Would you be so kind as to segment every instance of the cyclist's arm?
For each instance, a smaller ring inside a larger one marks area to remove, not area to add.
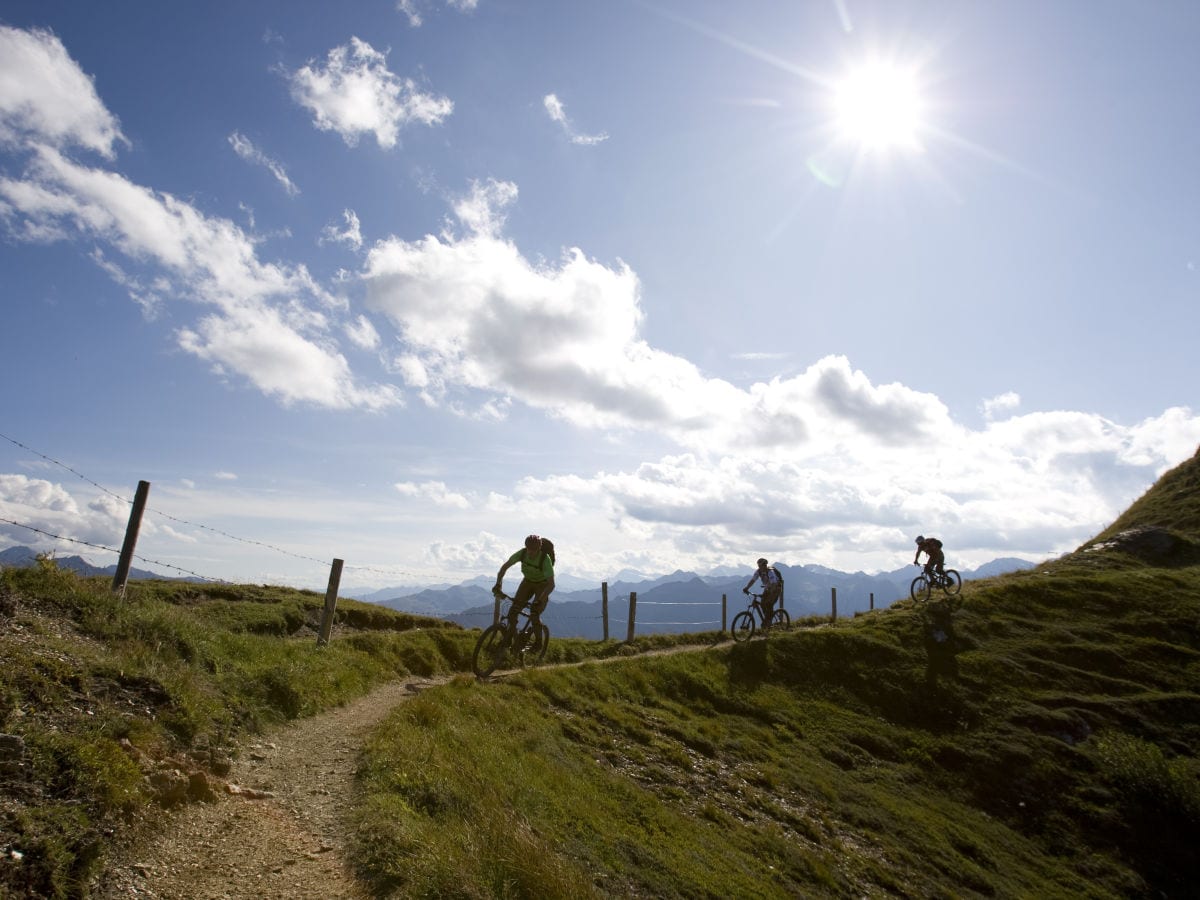
[[[759,573],[756,571],[752,576],[743,589],[743,593],[748,593],[750,588],[754,583],[757,578],[759,577]]]
[[[504,576],[507,571],[521,556],[521,551],[518,551],[504,563],[498,571],[495,587],[501,589]]]

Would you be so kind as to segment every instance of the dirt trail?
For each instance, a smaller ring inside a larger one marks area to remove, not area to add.
[[[215,803],[191,803],[178,811],[163,815],[147,833],[116,854],[93,896],[106,900],[135,897],[144,900],[308,900],[312,898],[351,900],[370,896],[354,878],[347,862],[344,819],[349,808],[357,763],[366,737],[397,704],[432,685],[445,683],[455,676],[393,681],[345,706],[282,726],[245,745],[227,780],[243,793],[222,793]],[[640,653],[640,657],[716,649],[726,644],[678,646]],[[593,662],[617,662],[630,656],[559,665],[575,666]],[[508,671],[493,676],[493,681],[516,674]]]
[[[103,898],[160,898],[164,900],[237,900],[368,897],[346,866],[344,817],[348,809],[357,761],[365,738],[397,704],[426,687],[449,679],[412,679],[389,683],[345,706],[311,718],[290,723],[246,745],[228,780],[248,793],[224,794],[214,803],[194,803],[165,818],[160,829],[118,855],[96,896]]]

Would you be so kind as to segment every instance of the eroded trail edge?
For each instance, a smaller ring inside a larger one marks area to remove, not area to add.
[[[366,737],[398,703],[427,687],[450,679],[406,679],[385,685],[343,707],[280,727],[245,745],[229,776],[232,793],[223,792],[215,803],[193,803],[166,818],[157,833],[147,834],[113,861],[98,896],[202,900],[273,898],[280,900],[320,897],[367,898],[346,863],[344,818],[350,804],[357,760]]]
[[[370,896],[352,874],[346,850],[346,815],[352,802],[356,767],[367,737],[399,703],[429,687],[449,682],[462,674],[441,677],[404,679],[388,683],[351,703],[310,718],[289,722],[245,744],[228,777],[230,791],[222,791],[214,803],[194,803],[166,814],[113,858],[94,896],[101,898],[148,898],[158,900],[299,900],[317,897],[366,900]],[[639,653],[638,657],[716,650],[728,642],[712,645],[684,645]],[[615,662],[631,658],[622,656],[540,667],[555,668]],[[498,681],[517,674],[519,670],[504,670],[487,680]]]

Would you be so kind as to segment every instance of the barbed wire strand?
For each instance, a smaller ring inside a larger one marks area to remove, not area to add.
[[[322,566],[327,566],[329,561],[293,552],[269,543],[241,537],[214,527],[180,518],[148,505],[144,510],[176,523],[205,530],[232,540],[283,554],[295,558],[316,563]],[[108,495],[128,504],[132,504],[131,500],[107,488],[62,462],[39,451],[7,435],[0,434],[1,438],[69,472]],[[407,576],[418,577],[417,573],[401,569],[382,569],[359,565],[345,565],[344,568],[393,577]]]
[[[105,546],[82,540],[54,534],[39,528],[4,518],[0,518],[0,522],[19,527],[59,540],[90,547],[119,555],[121,551]],[[206,581],[220,583],[228,583],[221,579],[211,578],[169,563],[155,560],[151,560],[136,554],[132,554],[133,558],[148,565],[154,565],[169,568],[200,579]]]

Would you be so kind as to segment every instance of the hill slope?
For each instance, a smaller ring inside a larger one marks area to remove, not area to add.
[[[0,574],[0,844],[0,894],[86,897],[105,864],[109,846],[140,820],[166,833],[175,819],[157,807],[213,799],[213,832],[191,837],[199,858],[218,853],[220,834],[241,834],[236,804],[212,796],[230,774],[255,761],[247,737],[361,696],[373,686],[410,674],[452,676],[397,707],[357,754],[344,748],[359,778],[342,831],[363,890],[374,896],[579,897],[1185,896],[1200,875],[1190,840],[1200,826],[1200,570],[1195,563],[1198,457],[1166,475],[1111,528],[1074,553],[1026,572],[970,583],[959,600],[896,606],[829,625],[698,652],[512,675],[486,682],[463,676],[474,632],[362,604],[341,603],[334,642],[316,652],[312,630],[320,596],[245,586],[137,585],[124,600],[53,566]],[[554,640],[550,659],[571,661],[626,652],[625,644]],[[250,896],[256,875],[244,870],[220,887],[230,896]],[[301,807],[315,787],[298,782],[273,787]],[[1168,543],[1117,540],[1127,533],[1168,535]]]
[[[909,603],[839,624],[723,649],[572,671],[537,671],[495,685],[456,680],[401,707],[367,748],[354,840],[361,873],[380,895],[429,896],[463,891],[472,896],[832,896],[1006,896],[1075,897],[1189,896],[1200,873],[1192,845],[1200,820],[1200,569],[1102,541],[1034,570],[970,584],[958,602]],[[1190,488],[1200,462],[1195,458],[1165,477],[1122,520],[1122,530],[1167,528],[1185,545],[1198,538],[1192,522],[1200,496]]]

